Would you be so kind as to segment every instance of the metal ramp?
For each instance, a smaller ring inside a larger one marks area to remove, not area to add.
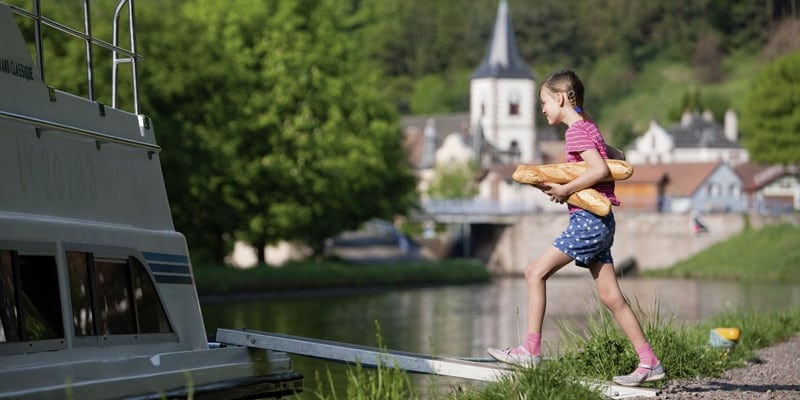
[[[400,369],[415,373],[440,375],[482,381],[498,381],[504,374],[512,373],[514,369],[501,364],[432,356],[317,339],[244,329],[227,329],[219,328],[216,334],[216,340],[221,343],[278,351],[338,362],[354,364],[358,363],[370,367],[380,366]],[[600,390],[608,397],[615,399],[635,397],[656,397],[660,391],[656,389],[620,386],[601,381],[583,382]]]

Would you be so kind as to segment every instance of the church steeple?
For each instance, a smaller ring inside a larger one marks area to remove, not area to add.
[[[495,164],[529,163],[537,161],[535,116],[536,110],[536,83],[531,69],[520,56],[510,18],[510,12],[506,0],[500,0],[494,30],[483,61],[473,74],[470,81],[470,118],[474,141],[481,141],[474,146],[481,154],[478,161],[483,166]]]
[[[483,78],[520,78],[533,80],[534,76],[530,68],[521,58],[518,49],[510,17],[506,0],[501,0],[499,5],[496,19],[491,39],[487,48],[485,56],[481,64],[472,74],[472,79]]]

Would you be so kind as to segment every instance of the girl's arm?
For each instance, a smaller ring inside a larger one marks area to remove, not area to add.
[[[605,161],[596,149],[583,151],[580,155],[587,164],[587,169],[573,180],[563,185],[548,183],[549,188],[543,192],[550,195],[551,200],[560,203],[565,202],[570,195],[580,190],[591,187],[610,174],[610,171]]]

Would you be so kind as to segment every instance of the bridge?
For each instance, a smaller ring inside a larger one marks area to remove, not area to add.
[[[457,227],[457,240],[453,248],[461,256],[488,259],[501,234],[507,227],[515,225],[523,216],[542,212],[539,208],[531,204],[523,202],[501,202],[484,199],[430,199],[422,202],[422,211],[413,217],[416,221],[423,221],[428,220]]]
[[[431,199],[422,202],[422,212],[414,218],[420,220],[430,219],[440,223],[453,224],[481,224],[512,225],[518,221],[521,215],[539,212],[536,206],[520,202],[500,202],[483,199]]]

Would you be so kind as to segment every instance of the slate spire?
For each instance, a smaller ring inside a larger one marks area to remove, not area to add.
[[[499,5],[496,19],[491,39],[488,46],[485,56],[481,64],[472,74],[472,79],[483,78],[512,78],[535,79],[530,67],[520,57],[512,25],[506,0],[501,0]]]

